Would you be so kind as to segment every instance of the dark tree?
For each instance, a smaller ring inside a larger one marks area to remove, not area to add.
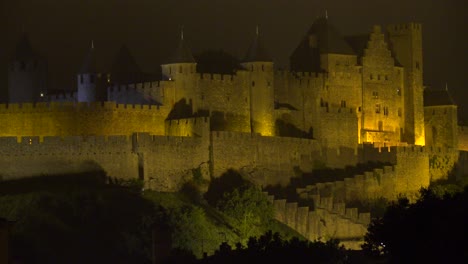
[[[447,194],[442,197],[437,196],[430,190],[422,190],[420,199],[415,204],[410,204],[407,199],[402,199],[388,207],[383,217],[373,220],[369,227],[363,248],[368,254],[387,257],[391,263],[460,263],[468,261],[468,230],[467,226],[468,220],[468,186],[463,192],[454,194]]]
[[[346,259],[346,250],[338,245],[338,241],[329,241],[325,243],[321,242],[312,242],[295,238],[288,240],[283,240],[279,234],[270,231],[258,238],[251,237],[246,247],[244,247],[240,244],[236,245],[235,249],[224,242],[214,255],[199,261],[202,263],[343,263]]]

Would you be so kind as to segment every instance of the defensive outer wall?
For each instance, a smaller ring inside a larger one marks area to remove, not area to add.
[[[183,183],[191,179],[193,169],[200,169],[204,178],[218,177],[229,169],[237,170],[260,186],[277,185],[287,185],[292,177],[298,176],[297,171],[311,172],[318,163],[333,168],[341,168],[371,161],[385,162],[393,165],[392,175],[378,181],[379,191],[369,185],[349,189],[358,189],[360,193],[368,198],[380,194],[392,200],[400,193],[410,194],[429,184],[429,154],[444,150],[424,147],[392,147],[376,148],[371,145],[360,145],[355,148],[324,148],[316,140],[284,137],[265,137],[255,134],[238,132],[210,131],[210,119],[205,117],[165,121],[165,126],[156,129],[165,135],[154,135],[150,132],[121,135],[95,136],[44,136],[0,137],[0,163],[4,168],[1,175],[4,180],[8,180],[37,175],[48,175],[81,172],[94,169],[103,169],[110,177],[144,180],[148,187],[160,191],[177,191]],[[111,116],[118,107],[114,106],[106,108]]]

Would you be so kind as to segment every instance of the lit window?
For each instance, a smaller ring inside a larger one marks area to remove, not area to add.
[[[376,113],[380,113],[381,112],[381,108],[380,104],[376,104],[375,107],[375,111]]]
[[[40,97],[44,97],[44,93],[41,92],[40,95]]]
[[[378,99],[378,92],[374,91],[372,94],[372,96],[374,99]]]
[[[384,109],[384,115],[387,116],[388,116],[389,112],[388,107],[384,107],[383,111]]]

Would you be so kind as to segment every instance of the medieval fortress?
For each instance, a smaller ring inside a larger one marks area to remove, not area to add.
[[[314,174],[314,170],[320,168],[347,168],[372,161],[387,165],[338,180],[330,180],[296,188],[301,198],[314,200],[314,208],[302,207],[295,202],[269,196],[276,209],[277,218],[311,239],[335,237],[351,241],[362,238],[371,215],[345,205],[357,200],[366,201],[379,198],[395,199],[400,194],[412,196],[432,181],[446,178],[460,159],[466,159],[468,131],[457,125],[457,110],[447,90],[428,90],[423,84],[422,24],[414,23],[373,27],[370,33],[353,36],[341,36],[327,18],[317,18],[290,57],[290,71],[275,70],[272,58],[267,54],[258,31],[241,65],[232,76],[197,72],[197,64],[182,36],[173,57],[162,66],[162,77],[154,81],[124,81],[119,75],[97,71],[95,64],[95,47],[91,47],[77,76],[77,91],[66,95],[47,94],[44,62],[34,51],[25,37],[21,40],[9,68],[9,103],[0,105],[0,180],[12,180],[24,177],[85,172],[92,170],[104,170],[111,177],[143,180],[146,187],[160,191],[176,191],[197,175],[207,180],[221,175],[229,169],[235,169],[260,186],[286,185],[300,173]],[[135,72],[119,72],[123,75],[135,76]]]

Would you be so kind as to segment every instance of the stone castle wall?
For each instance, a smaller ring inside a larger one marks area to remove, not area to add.
[[[245,73],[240,71],[235,75],[207,74],[199,74],[197,80],[194,94],[192,100],[194,107],[194,111],[209,111],[211,118],[211,126],[213,130],[225,130],[240,132],[251,132],[250,123],[250,95],[247,84]]]
[[[319,149],[317,141],[308,139],[293,138],[263,137],[257,134],[215,131],[211,133],[212,176],[217,177],[229,169],[234,169],[240,171],[256,183],[262,186],[273,185],[279,184],[284,185],[288,184],[291,177],[295,174],[294,167],[303,171],[311,171],[314,157],[317,156]]]
[[[109,176],[130,179],[134,179],[138,178],[137,154],[133,153],[131,140],[127,136],[91,137],[70,136],[68,137],[44,137],[42,142],[39,141],[39,137],[25,137],[21,138],[11,137],[0,137],[0,163],[3,168],[1,174],[3,180],[10,180],[33,176],[67,174],[98,170],[104,170]]]
[[[164,123],[171,109],[165,106],[147,105],[131,105],[117,104],[113,102],[94,103],[56,102],[31,104],[30,103],[18,104],[0,105],[0,136],[15,136],[13,137],[34,136],[44,137],[47,136],[65,136],[76,135],[80,136],[101,135],[130,135],[136,131],[141,132],[146,132],[158,135],[164,135],[165,131],[165,127]]]
[[[344,202],[334,202],[332,198],[326,198],[319,195],[314,195],[314,209],[307,206],[299,206],[297,202],[289,202],[284,199],[276,199],[271,194],[267,197],[273,204],[275,212],[275,219],[285,224],[295,230],[306,238],[312,241],[318,240],[321,241],[326,241],[333,238],[340,239],[341,243],[347,248],[358,250],[363,242],[363,238],[367,231],[367,226],[370,222],[370,213],[360,213],[357,208],[347,208]]]

